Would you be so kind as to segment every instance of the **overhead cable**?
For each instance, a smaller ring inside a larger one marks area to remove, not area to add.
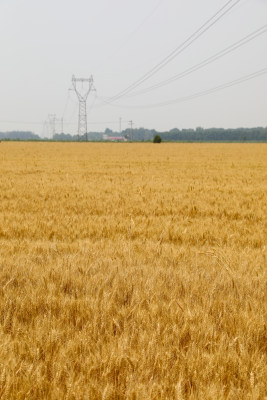
[[[180,103],[196,99],[197,98],[211,94],[242,83],[261,76],[267,74],[267,67],[239,78],[217,86],[186,96],[178,98],[168,101],[158,103],[141,105],[137,106],[130,106],[106,103],[113,107],[121,108],[136,109],[144,109],[162,107],[168,106],[174,104]]]
[[[131,85],[116,95],[110,98],[110,102],[116,101],[118,99],[124,96],[139,86],[144,82],[149,79],[153,76],[160,70],[168,64],[175,58],[188,48],[192,44],[207,31],[234,8],[241,0],[230,0],[221,8],[210,18],[203,24],[198,29],[161,61],[157,64],[145,74]]]
[[[236,50],[255,39],[261,35],[267,32],[267,23],[260,28],[251,33],[233,44],[227,47],[197,64],[179,73],[168,79],[139,91],[135,92],[131,94],[127,95],[127,97],[132,97],[150,92],[167,85],[185,77],[202,68],[225,56],[230,53]]]
[[[154,14],[161,5],[162,4],[164,0],[159,0],[154,7],[150,12],[139,24],[134,30],[129,33],[119,47],[115,49],[112,53],[107,56],[104,61],[103,61],[97,66],[96,70],[99,71],[105,64],[108,61],[115,55],[128,43],[132,36],[134,36],[145,24]]]

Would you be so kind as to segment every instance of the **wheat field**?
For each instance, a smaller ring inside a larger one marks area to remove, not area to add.
[[[267,399],[267,323],[266,319],[267,237],[266,227],[267,211],[267,144],[183,144],[17,143],[1,142],[0,147],[1,178],[0,183],[0,399],[63,399],[140,400],[147,399],[206,400]]]

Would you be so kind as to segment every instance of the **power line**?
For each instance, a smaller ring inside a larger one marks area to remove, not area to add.
[[[212,88],[208,89],[186,96],[182,97],[172,100],[159,103],[150,104],[135,106],[128,106],[109,104],[113,107],[121,108],[138,109],[142,108],[143,109],[162,107],[170,105],[184,102],[188,101],[220,91],[225,89],[245,82],[263,75],[267,73],[267,67],[250,74],[244,76],[232,81],[216,86]]]
[[[116,95],[110,98],[110,103],[124,96],[150,78],[169,63],[180,54],[184,51],[193,43],[207,31],[234,8],[241,0],[230,0],[221,8],[210,18],[203,24],[191,35],[168,55],[145,74],[131,85]]]
[[[24,121],[6,120],[0,120],[0,123],[13,124],[17,124],[36,125],[44,125],[49,123],[47,121],[43,122],[31,121]],[[110,121],[90,121],[90,125],[97,125],[114,124],[118,124],[118,122],[117,120],[114,120]],[[64,122],[64,125],[77,125],[77,123],[75,122]],[[122,122],[126,122],[126,120],[122,120]]]
[[[128,95],[127,97],[132,97],[144,94],[162,87],[167,85],[187,76],[200,69],[210,64],[219,59],[236,50],[263,34],[267,32],[267,23],[260,28],[241,39],[236,42],[213,55],[207,58],[199,63],[168,79],[139,91],[133,93]]]
[[[22,121],[6,120],[0,120],[0,123],[13,124],[23,124],[30,125],[28,124],[35,125],[33,124],[39,125],[43,125],[44,123],[45,122],[29,121]]]
[[[120,46],[113,51],[110,55],[106,57],[104,61],[101,62],[97,68],[97,70],[101,69],[104,64],[108,61],[115,55],[128,43],[132,36],[134,36],[144,25],[154,14],[163,2],[165,0],[159,0],[155,6],[150,12],[139,24],[134,30],[130,32]]]
[[[95,88],[95,95],[91,104],[88,110],[88,115],[90,113],[93,108],[97,98],[97,93]]]
[[[65,117],[65,113],[66,113],[70,98],[70,88],[67,92],[67,97],[64,108],[62,115],[62,119],[63,118]]]

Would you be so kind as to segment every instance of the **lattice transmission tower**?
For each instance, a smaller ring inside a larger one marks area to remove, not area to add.
[[[88,140],[87,131],[87,109],[86,104],[88,96],[89,95],[91,91],[95,91],[93,80],[93,75],[89,78],[76,78],[73,74],[72,81],[73,87],[77,95],[79,103],[79,108],[78,131],[78,139],[79,141],[81,137],[85,137],[86,141]],[[81,84],[78,90],[77,83]]]
[[[54,138],[56,131],[56,115],[54,114],[48,114],[48,122],[51,138],[52,139]]]

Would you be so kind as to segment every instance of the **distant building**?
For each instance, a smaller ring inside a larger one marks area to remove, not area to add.
[[[109,136],[105,134],[103,136],[103,140],[106,141],[121,142],[127,141],[128,140],[124,137],[120,136]]]

